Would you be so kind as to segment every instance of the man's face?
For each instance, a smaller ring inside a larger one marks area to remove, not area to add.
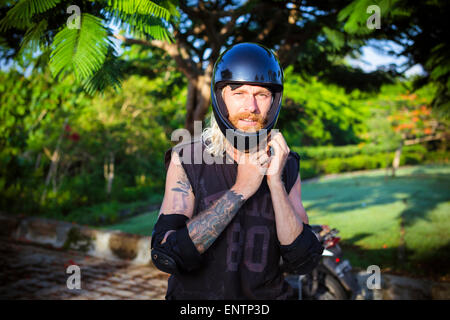
[[[223,98],[228,110],[230,122],[238,129],[248,132],[256,132],[265,127],[267,120],[267,114],[270,108],[272,101],[272,93],[266,88],[259,86],[247,85],[243,85],[233,90],[232,90],[230,86],[226,86],[223,91]]]

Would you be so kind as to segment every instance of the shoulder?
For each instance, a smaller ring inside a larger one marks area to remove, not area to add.
[[[187,141],[183,141],[174,146],[170,148],[166,151],[164,157],[166,171],[168,168],[174,152],[175,152],[180,160],[183,164],[194,163],[193,161],[195,154],[199,152],[203,152],[205,146],[201,137],[193,139]]]
[[[299,168],[300,159],[300,155],[296,152],[291,150],[289,153],[286,163],[286,169],[289,169],[287,170],[291,171],[293,170],[298,172]]]
[[[290,150],[288,158],[288,160],[291,159],[291,161],[295,161],[298,162],[300,161],[300,156],[297,152]]]
[[[288,194],[294,185],[297,179],[299,174],[300,162],[300,158],[299,154],[291,150],[286,161],[286,163],[283,172],[282,178],[285,184],[286,190]]]

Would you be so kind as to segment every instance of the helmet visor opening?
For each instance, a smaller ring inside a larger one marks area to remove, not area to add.
[[[223,121],[226,122],[228,128],[230,128],[241,131],[233,125],[229,119],[229,114],[228,109],[223,99],[223,95],[222,94],[223,90],[226,86],[230,86],[231,90],[235,90],[240,87],[244,85],[249,85],[258,86],[266,88],[271,91],[272,95],[272,102],[266,117],[265,125],[262,129],[273,126],[273,122],[276,121],[281,105],[282,91],[282,87],[278,85],[269,84],[254,82],[244,82],[246,83],[238,82],[218,82],[215,87],[215,97],[217,102],[218,110]]]

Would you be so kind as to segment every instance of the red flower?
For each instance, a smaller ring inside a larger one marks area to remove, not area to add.
[[[69,139],[75,142],[79,141],[80,137],[80,135],[79,134],[75,132],[76,133],[72,133],[69,137]]]

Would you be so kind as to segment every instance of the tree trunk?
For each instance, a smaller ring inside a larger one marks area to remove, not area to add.
[[[201,75],[194,78],[190,78],[188,82],[188,91],[186,103],[186,114],[185,127],[191,134],[193,138],[195,134],[201,134],[201,132],[194,132],[194,121],[203,121],[208,111],[211,99],[210,94],[211,78],[212,68],[208,67],[204,75]]]
[[[395,154],[392,165],[392,177],[395,177],[396,170],[398,169],[400,162],[401,155],[403,143],[401,142],[398,148],[396,149]]]
[[[110,153],[109,162],[106,160],[105,159],[104,166],[104,176],[107,183],[106,191],[108,196],[110,195],[112,189],[112,185],[114,178],[114,154],[112,153]]]
[[[60,147],[64,133],[64,131],[68,121],[68,118],[66,118],[63,125],[61,134],[60,135],[58,139],[57,144],[53,153],[51,157],[51,162],[50,166],[45,182],[45,187],[43,193],[41,197],[41,202],[42,204],[45,199],[46,195],[48,186],[51,180],[53,183],[53,189],[55,193],[56,191],[56,179],[57,169],[60,157]]]

